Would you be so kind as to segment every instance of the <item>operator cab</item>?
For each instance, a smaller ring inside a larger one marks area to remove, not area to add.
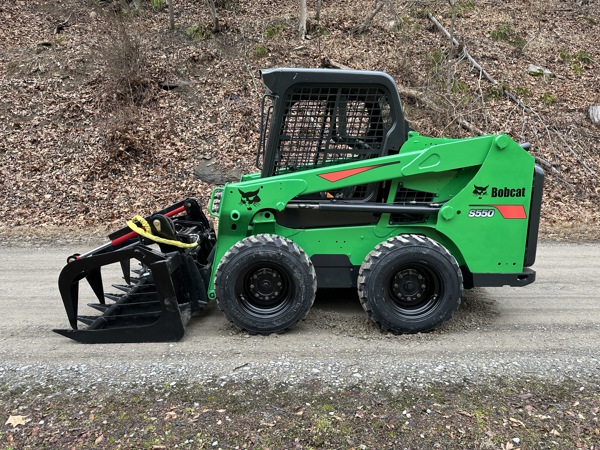
[[[267,89],[262,105],[261,128],[257,165],[261,171],[261,177],[267,177],[284,173],[311,169],[377,157],[396,152],[406,140],[409,126],[404,119],[399,96],[394,80],[387,74],[380,72],[327,69],[279,69],[261,70],[260,76]]]

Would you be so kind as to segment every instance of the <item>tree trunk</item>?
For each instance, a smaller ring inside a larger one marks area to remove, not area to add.
[[[593,123],[597,125],[600,125],[600,105],[591,105],[589,109],[589,115],[592,122]]]
[[[456,9],[454,0],[448,0],[451,8],[451,21],[449,33],[449,49],[447,65],[447,84],[446,82],[447,94],[451,95],[454,82],[453,77],[454,69],[451,62],[454,58],[455,54],[454,38],[455,17]]]
[[[213,33],[217,33],[220,31],[219,18],[216,11],[216,8],[214,0],[206,0],[206,3],[212,18],[213,22],[213,26],[212,31]]]
[[[174,31],[175,29],[174,20],[173,1],[175,0],[168,0],[169,10],[169,21],[170,27],[169,25],[170,31]]]
[[[303,39],[306,37],[307,31],[307,1],[305,0],[300,0],[300,14],[299,33],[301,38]]]

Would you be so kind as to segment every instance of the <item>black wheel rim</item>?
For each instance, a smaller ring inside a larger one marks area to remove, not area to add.
[[[266,319],[273,318],[292,306],[294,297],[293,286],[289,273],[285,270],[277,265],[265,263],[257,263],[248,267],[238,279],[235,288],[235,296],[240,300],[240,304],[245,311],[254,316]]]
[[[385,283],[386,288],[385,297],[388,301],[397,315],[407,318],[421,318],[435,310],[439,304],[439,300],[443,297],[443,286],[438,273],[428,265],[415,263],[404,265],[394,270],[390,271]]]

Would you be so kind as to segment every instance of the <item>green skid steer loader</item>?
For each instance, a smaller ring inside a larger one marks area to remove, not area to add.
[[[535,281],[534,271],[544,174],[528,151],[529,144],[519,144],[504,134],[461,139],[430,138],[409,130],[393,78],[382,72],[285,68],[259,72],[267,91],[262,100],[261,131],[256,163],[261,172],[242,176],[241,180],[213,190],[207,210],[219,220],[216,233],[196,199],[188,198],[147,217],[137,217],[109,236],[110,242],[85,254],[72,255],[59,276],[59,288],[72,329],[54,331],[84,343],[171,341],[181,339],[191,315],[215,300],[230,322],[252,334],[283,333],[304,319],[312,305],[317,288],[355,288],[366,313],[383,330],[397,334],[429,331],[443,324],[459,305],[463,289],[484,286],[524,286]],[[90,306],[101,315],[78,315],[79,282],[86,278],[94,301]],[[103,272],[112,269],[119,276],[111,294],[104,291]],[[78,329],[78,321],[88,326]]]

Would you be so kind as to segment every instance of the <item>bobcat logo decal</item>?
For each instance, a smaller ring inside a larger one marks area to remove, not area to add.
[[[261,200],[258,194],[259,194],[260,188],[254,191],[246,192],[239,189],[238,190],[241,196],[240,200],[240,204],[245,205],[249,211],[254,207],[259,205]]]
[[[480,200],[485,195],[487,195],[487,190],[489,186],[490,185],[483,187],[475,185],[474,186],[473,194],[479,198]]]

